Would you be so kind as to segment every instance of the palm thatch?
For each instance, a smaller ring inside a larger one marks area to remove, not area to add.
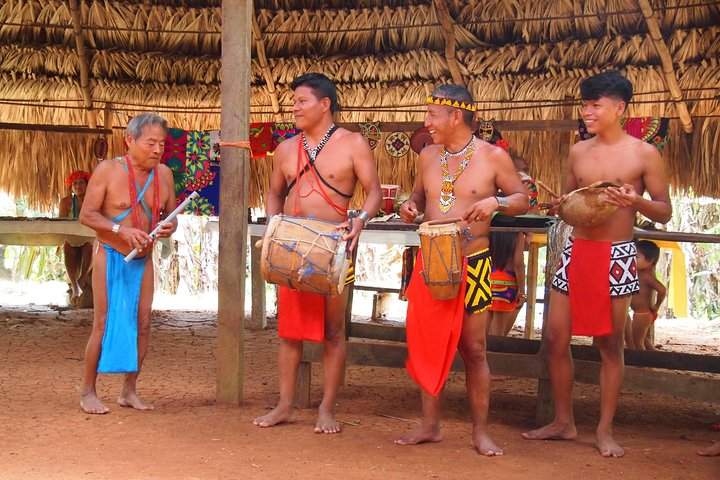
[[[387,0],[254,0],[254,12],[259,35],[253,48],[251,122],[291,119],[291,79],[309,71],[321,71],[336,81],[342,106],[339,122],[422,122],[425,97],[435,84],[450,82],[458,73],[478,101],[479,117],[512,123],[577,118],[578,83],[587,76],[611,68],[621,69],[633,83],[636,93],[628,115],[672,117],[670,140],[664,153],[672,186],[678,190],[692,189],[698,194],[720,197],[720,82],[720,4],[706,0],[652,0],[651,5],[694,128],[691,134],[683,132],[661,57],[637,0]],[[146,110],[162,112],[173,126],[186,129],[219,129],[220,121],[222,2],[218,0],[106,1],[78,1],[85,58],[78,57],[69,3],[61,0],[7,0],[0,5],[0,152],[8,161],[0,163],[0,188],[14,195],[27,195],[32,205],[49,206],[65,193],[62,180],[70,171],[95,165],[91,144],[100,133],[60,133],[43,126],[97,126],[111,131],[112,154],[120,154],[122,129],[130,116]],[[504,131],[515,152],[528,160],[531,173],[559,189],[561,163],[576,135],[568,131],[526,131]],[[382,182],[412,187],[415,154],[392,160],[379,145],[374,152]],[[259,205],[267,187],[270,160],[253,160],[250,203]],[[443,30],[437,5],[443,2],[450,16],[451,34]],[[451,65],[445,48],[448,34],[456,49]],[[87,87],[80,84],[85,62],[89,76]],[[83,100],[89,96],[93,108],[88,111]]]

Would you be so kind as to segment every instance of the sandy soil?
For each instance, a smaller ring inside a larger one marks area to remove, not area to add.
[[[314,410],[300,410],[297,423],[264,430],[252,425],[252,419],[266,411],[277,400],[276,355],[278,342],[274,331],[246,332],[245,396],[240,408],[215,403],[215,312],[159,311],[155,316],[150,349],[140,384],[140,393],[157,407],[153,412],[138,412],[115,405],[121,377],[101,375],[98,390],[112,410],[107,416],[85,415],[78,406],[83,350],[91,325],[91,310],[71,311],[55,307],[0,305],[0,479],[157,479],[338,478],[388,479],[427,478],[577,479],[582,478],[703,479],[720,478],[720,457],[702,458],[694,452],[720,437],[710,426],[720,420],[720,406],[655,394],[623,393],[616,421],[615,435],[628,454],[622,459],[602,459],[592,447],[594,426],[598,413],[598,387],[578,384],[574,395],[579,437],[575,442],[532,442],[523,440],[519,434],[533,426],[536,386],[535,380],[500,377],[492,382],[491,433],[507,454],[501,458],[483,458],[470,449],[470,422],[462,374],[450,374],[443,421],[444,442],[412,447],[395,446],[392,440],[413,427],[420,416],[419,391],[404,370],[350,366],[339,400],[339,418],[347,423],[340,435],[314,435]],[[319,403],[321,368],[313,368],[312,401]],[[717,348],[697,346],[697,350],[717,354]]]

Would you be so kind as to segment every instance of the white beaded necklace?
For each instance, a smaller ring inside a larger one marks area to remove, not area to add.
[[[323,148],[330,138],[333,132],[337,129],[336,125],[333,122],[321,140],[315,148],[309,148],[306,137],[303,132],[302,139],[303,147],[306,152],[311,163],[314,163],[317,157]]]

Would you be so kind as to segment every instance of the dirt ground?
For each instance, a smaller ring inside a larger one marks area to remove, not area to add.
[[[533,426],[536,388],[535,380],[501,377],[492,381],[491,433],[507,454],[500,458],[483,458],[470,449],[470,422],[462,374],[450,374],[443,418],[444,442],[411,447],[395,446],[392,440],[413,427],[421,415],[418,389],[404,370],[350,366],[339,398],[338,417],[347,423],[340,435],[314,435],[314,409],[302,410],[296,423],[268,429],[255,428],[251,420],[266,411],[278,398],[276,355],[278,343],[275,330],[246,331],[245,397],[240,408],[215,403],[215,311],[156,311],[150,346],[139,388],[141,395],[156,405],[154,412],[138,412],[114,404],[122,379],[118,376],[100,376],[98,391],[112,411],[105,416],[83,414],[78,405],[84,345],[90,330],[91,312],[28,305],[0,307],[0,479],[171,479],[324,478],[401,479],[424,478],[581,479],[607,478],[720,479],[720,457],[702,458],[694,452],[720,437],[710,426],[720,420],[720,406],[655,394],[623,393],[616,419],[615,435],[627,453],[622,459],[603,459],[592,447],[594,426],[598,415],[598,387],[578,384],[575,390],[575,411],[580,436],[575,442],[532,442],[523,440],[519,434]],[[321,368],[313,367],[312,399],[319,403]]]

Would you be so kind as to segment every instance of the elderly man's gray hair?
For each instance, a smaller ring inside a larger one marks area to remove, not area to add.
[[[167,121],[160,115],[153,113],[143,113],[132,118],[127,125],[127,134],[132,135],[134,140],[138,140],[142,135],[144,128],[149,125],[159,125],[164,129],[166,136],[168,130]]]

